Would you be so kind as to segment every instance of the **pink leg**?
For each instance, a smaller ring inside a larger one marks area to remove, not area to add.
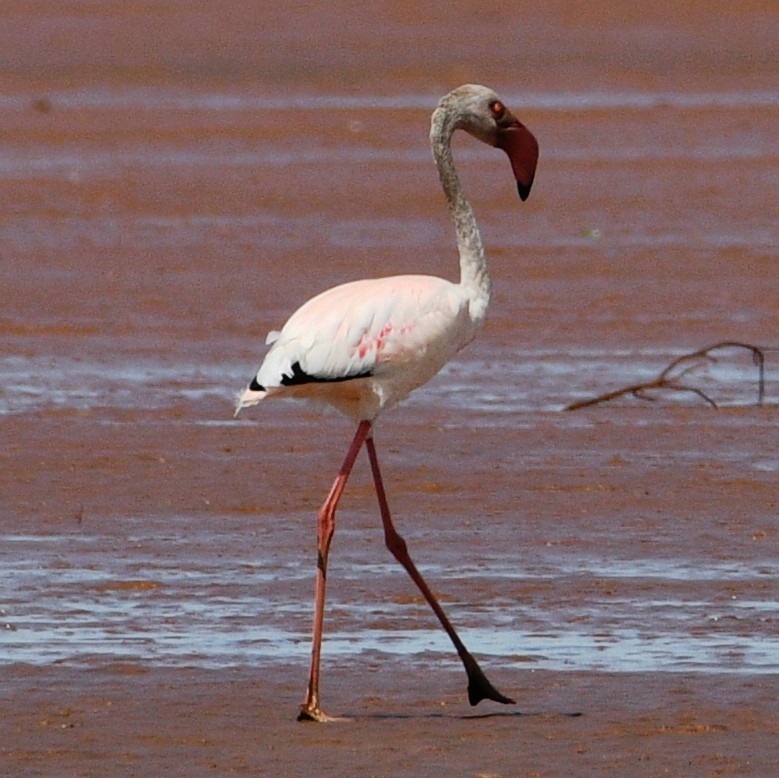
[[[372,437],[368,436],[365,442],[369,458],[379,504],[387,547],[393,555],[407,571],[433,610],[452,641],[465,668],[468,679],[468,695],[470,704],[475,705],[483,699],[487,699],[506,704],[513,704],[515,701],[503,695],[495,689],[486,677],[476,661],[466,648],[431,590],[409,556],[406,543],[396,530],[392,521],[380,472],[375,446]]]
[[[321,645],[323,632],[327,563],[335,525],[335,512],[340,498],[359,451],[370,431],[371,425],[370,421],[362,421],[359,425],[341,468],[335,480],[328,496],[317,515],[317,532],[318,550],[311,662],[307,694],[298,716],[298,721],[327,721],[333,719],[321,710],[319,703],[319,690]]]

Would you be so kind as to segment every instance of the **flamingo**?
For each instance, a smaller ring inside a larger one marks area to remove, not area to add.
[[[357,428],[342,465],[317,516],[317,561],[312,642],[308,689],[297,720],[322,722],[336,720],[320,708],[320,665],[328,559],[335,526],[335,511],[361,447],[366,446],[387,547],[414,581],[452,641],[467,673],[469,703],[475,705],[485,698],[502,704],[515,704],[491,684],[452,626],[439,602],[409,556],[407,545],[393,525],[372,435],[375,418],[432,378],[451,357],[471,341],[483,324],[490,299],[491,285],[484,249],[474,214],[463,192],[453,161],[451,143],[454,132],[460,129],[488,145],[502,149],[509,156],[521,201],[528,197],[534,177],[539,147],[532,133],[516,119],[494,91],[482,85],[465,84],[443,96],[432,114],[429,141],[455,231],[459,251],[460,283],[426,275],[405,275],[353,281],[334,287],[312,298],[294,313],[279,332],[272,332],[266,341],[270,347],[256,375],[238,397],[236,412],[273,396],[322,400],[355,421]]]

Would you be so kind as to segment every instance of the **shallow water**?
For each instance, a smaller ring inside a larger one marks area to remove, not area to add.
[[[431,384],[410,399],[412,407],[430,407],[495,415],[561,410],[570,403],[599,395],[605,391],[651,381],[673,360],[687,352],[662,352],[658,349],[597,351],[592,349],[575,349],[561,353],[542,350],[510,350],[486,347],[476,356],[455,359]],[[76,410],[166,408],[183,401],[208,401],[224,413],[252,371],[252,363],[185,363],[142,357],[127,361],[92,361],[82,358],[35,355],[0,357],[0,414],[25,414],[43,405],[50,408]],[[758,371],[748,350],[734,348],[715,351],[716,362],[696,364],[694,371],[685,377],[686,385],[698,387],[724,407],[754,406],[758,399]],[[774,388],[779,378],[779,360],[768,354],[765,378],[769,393],[763,401],[775,404]],[[692,393],[680,393],[672,398],[678,403],[701,404],[701,398]],[[500,375],[500,383],[488,380],[492,375]]]
[[[111,534],[7,535],[2,537],[2,632],[0,662],[88,664],[111,658],[178,666],[214,667],[285,662],[307,656],[312,569],[274,548],[291,529],[263,527],[244,553],[236,556],[234,542],[240,531],[229,518],[204,522],[172,518],[149,532],[147,521],[114,522]],[[558,548],[549,543],[526,554],[489,549],[489,557],[475,565],[464,559],[457,568],[421,564],[421,570],[445,595],[445,603],[474,653],[523,668],[726,673],[778,673],[779,641],[775,629],[779,613],[775,584],[779,569],[775,556],[701,564],[685,557],[617,559]],[[424,663],[451,653],[446,636],[432,624],[424,603],[382,595],[404,580],[402,571],[391,562],[370,563],[358,557],[370,547],[375,530],[343,529],[339,542],[349,549],[331,566],[334,594],[329,598],[326,655],[338,658],[368,653],[404,655]],[[455,532],[437,539],[440,544],[458,544]],[[413,539],[423,550],[430,541],[423,532]]]

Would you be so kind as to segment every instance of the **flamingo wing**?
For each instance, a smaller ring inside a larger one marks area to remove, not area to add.
[[[443,363],[467,341],[461,335],[467,321],[467,300],[457,285],[435,276],[412,275],[357,281],[335,287],[311,299],[293,314],[275,338],[255,378],[239,400],[240,407],[254,404],[267,394],[306,384],[342,382],[361,378],[389,376],[396,373],[417,371],[424,376],[420,384],[437,372]]]

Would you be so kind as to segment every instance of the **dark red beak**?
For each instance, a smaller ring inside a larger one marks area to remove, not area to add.
[[[511,124],[498,130],[496,142],[496,146],[506,152],[511,162],[512,168],[517,184],[518,193],[522,201],[526,200],[530,192],[534,178],[538,159],[539,148],[536,140],[532,133],[516,119]]]

